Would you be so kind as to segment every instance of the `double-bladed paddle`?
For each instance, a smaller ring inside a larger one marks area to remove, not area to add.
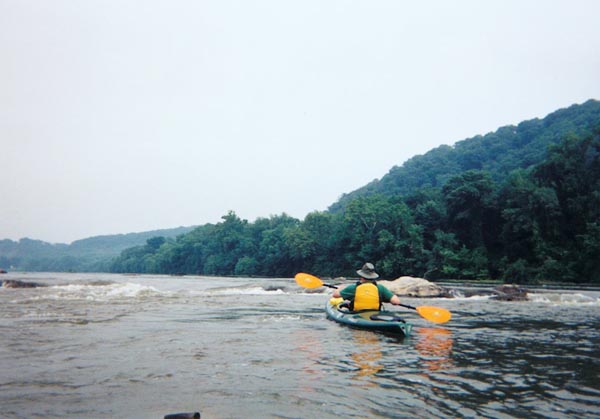
[[[403,304],[399,304],[400,306],[414,310],[425,319],[437,323],[447,323],[451,318],[451,311],[442,308],[429,306],[423,306],[415,307]],[[299,273],[294,276],[297,284],[304,288],[312,289],[323,286],[336,289],[339,288],[334,285],[323,283],[320,278],[306,273]]]

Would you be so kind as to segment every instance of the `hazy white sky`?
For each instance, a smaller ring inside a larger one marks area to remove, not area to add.
[[[213,223],[230,210],[249,221],[284,212],[301,219],[312,210],[324,210],[344,194],[386,174],[390,168],[433,148],[534,118],[591,98],[600,99],[600,1],[490,1],[214,0],[166,1],[146,0],[0,0],[0,239],[25,237],[63,243],[92,236]]]

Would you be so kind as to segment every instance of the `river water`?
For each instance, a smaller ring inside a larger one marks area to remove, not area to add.
[[[453,319],[443,326],[430,323],[409,309],[396,310],[415,325],[412,336],[404,339],[347,328],[325,318],[324,309],[328,291],[309,293],[297,286],[293,279],[261,279],[114,275],[103,274],[9,273],[0,278],[38,282],[49,286],[29,289],[0,288],[0,418],[160,418],[169,413],[200,411],[205,418],[600,418],[600,291],[535,290],[529,302],[502,302],[483,297],[444,299],[402,299],[404,304],[441,306],[453,312]]]

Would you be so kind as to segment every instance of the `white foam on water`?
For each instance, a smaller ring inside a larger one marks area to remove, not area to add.
[[[233,288],[223,288],[201,291],[191,291],[190,293],[194,295],[206,296],[223,295],[285,295],[289,294],[280,289],[266,290],[261,287],[235,287]]]
[[[116,283],[104,285],[91,285],[73,284],[53,286],[48,289],[49,292],[38,297],[42,299],[73,300],[104,301],[109,301],[121,299],[133,299],[166,294],[153,287],[134,283],[125,283],[121,284]]]
[[[450,300],[457,301],[474,301],[485,300],[489,300],[494,295],[475,295],[471,296],[456,296]]]
[[[596,298],[580,293],[529,293],[528,296],[531,302],[559,305],[596,305],[600,306],[600,298]]]
[[[266,316],[259,319],[260,322],[273,323],[294,321],[298,321],[302,319],[302,317],[298,315],[268,315],[270,316]]]

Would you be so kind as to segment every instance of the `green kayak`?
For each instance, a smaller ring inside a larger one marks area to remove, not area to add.
[[[411,333],[413,325],[400,318],[396,312],[371,310],[367,310],[354,312],[340,306],[344,299],[339,298],[331,298],[326,305],[326,312],[328,318],[337,322],[356,328],[379,331],[407,336]]]

